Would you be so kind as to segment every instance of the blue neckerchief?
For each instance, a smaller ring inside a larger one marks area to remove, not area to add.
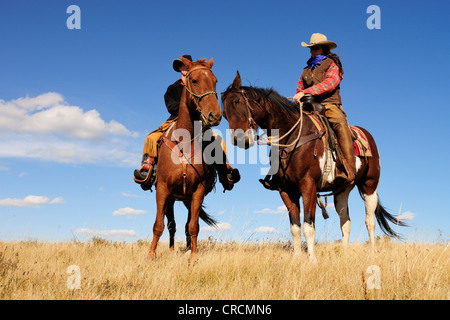
[[[325,55],[318,55],[315,57],[311,57],[307,62],[307,67],[305,68],[313,68],[311,69],[317,68],[318,64],[319,66],[323,60],[327,58],[327,56]]]

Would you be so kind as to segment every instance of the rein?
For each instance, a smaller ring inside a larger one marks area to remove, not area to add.
[[[265,144],[273,146],[276,146],[284,148],[288,148],[292,147],[297,144],[300,139],[303,125],[303,103],[300,102],[300,116],[297,122],[293,126],[290,130],[281,137],[274,137],[270,136],[266,138],[258,136],[257,140],[264,140],[264,142],[258,141],[258,144]],[[246,103],[249,125],[250,128],[256,131],[257,125],[253,118],[254,114],[253,115],[254,110],[251,106],[249,102],[250,100],[245,90],[241,89],[241,90],[233,91],[242,95]],[[300,123],[299,133],[297,137],[292,143],[288,144],[280,144],[279,142],[288,136]],[[265,111],[261,105],[257,101],[252,99],[251,101],[257,105],[263,112]]]
[[[218,96],[216,91],[209,91],[202,94],[196,94],[191,91],[188,86],[189,82],[189,77],[193,71],[196,71],[201,69],[205,69],[210,70],[210,68],[206,67],[198,67],[191,70],[186,74],[185,79],[186,84],[185,85],[186,90],[190,93],[190,95],[198,99],[197,100],[197,101],[193,99],[195,104],[197,105],[196,110],[200,115],[202,123],[206,126],[207,124],[207,120],[202,111],[202,110],[199,105],[200,101],[205,97],[211,94],[214,94],[217,98]]]

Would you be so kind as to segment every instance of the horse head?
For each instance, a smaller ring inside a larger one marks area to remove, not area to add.
[[[259,117],[255,114],[254,109],[251,105],[249,99],[245,90],[241,88],[242,81],[238,70],[237,74],[231,86],[226,91],[222,93],[221,97],[223,105],[224,115],[225,119],[227,119],[231,133],[232,143],[237,146],[246,149],[252,146],[256,143],[256,131],[258,126],[257,123]],[[256,101],[250,101],[254,103]]]
[[[185,83],[185,87],[190,96],[192,102],[190,107],[195,107],[196,111],[200,114],[200,118],[204,126],[210,127],[219,125],[222,115],[221,109],[218,103],[216,88],[217,79],[211,70],[214,61],[212,57],[209,61],[202,59],[195,62],[191,62],[180,55],[181,60],[186,67],[187,71]]]

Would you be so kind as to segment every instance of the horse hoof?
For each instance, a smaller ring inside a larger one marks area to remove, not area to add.
[[[195,265],[197,263],[198,259],[197,254],[195,253],[191,253],[191,254],[188,260],[188,264],[191,265]]]
[[[152,262],[153,261],[156,259],[156,252],[150,252],[147,257],[148,261]]]
[[[310,256],[309,257],[309,261],[310,263],[315,265],[319,263],[318,262],[315,256],[316,255],[312,255]]]

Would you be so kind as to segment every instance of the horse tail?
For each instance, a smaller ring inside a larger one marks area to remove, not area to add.
[[[401,236],[390,227],[389,222],[399,226],[405,227],[410,226],[398,218],[389,213],[381,204],[379,196],[377,194],[377,206],[375,210],[375,216],[377,220],[378,224],[383,232],[387,235],[401,240]],[[362,199],[364,200],[364,196],[361,189],[357,188]]]
[[[382,231],[387,235],[394,238],[401,239],[401,238],[390,226],[388,222],[390,222],[396,225],[404,227],[408,225],[402,221],[397,217],[396,217],[391,214],[381,205],[379,197],[378,196],[377,208],[376,206],[375,215],[378,223]]]
[[[211,226],[215,226],[217,225],[217,221],[210,215],[204,210],[204,205],[202,204],[200,211],[199,218],[201,218],[207,225]],[[190,209],[190,202],[188,201],[183,201],[184,204],[189,211]]]
[[[203,208],[205,207],[202,205],[199,216],[204,222],[210,226],[215,226],[217,225],[217,221],[214,219],[208,213],[207,214]]]

